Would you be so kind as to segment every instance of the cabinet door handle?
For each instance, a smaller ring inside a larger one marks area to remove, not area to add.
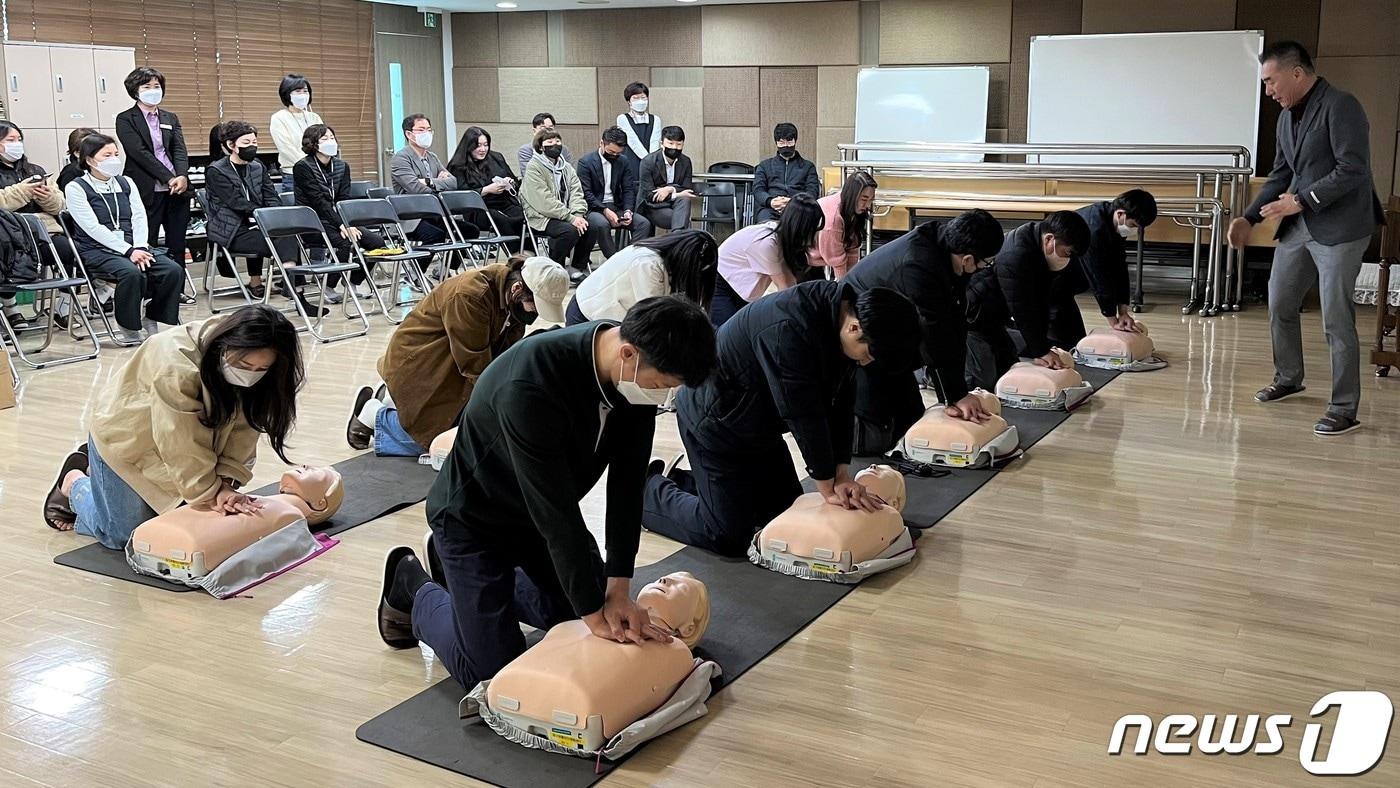
[[[18,75],[14,73],[10,74],[11,90],[17,93],[19,90],[19,84]]]
[[[61,74],[55,74],[56,84],[56,92],[61,93],[63,92],[63,78]]]
[[[104,95],[107,91],[106,86],[106,81],[105,76],[101,76],[103,77],[99,77],[99,93]]]

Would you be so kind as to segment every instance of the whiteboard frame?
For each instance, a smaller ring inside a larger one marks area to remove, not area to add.
[[[1035,71],[1035,41],[1042,40],[1150,38],[1252,34],[1258,37],[1257,55],[1262,54],[1264,45],[1264,31],[1255,29],[1184,31],[1139,33],[1044,35],[1032,37],[1028,57],[1027,125],[1026,140],[1030,144],[1047,141],[1035,139],[1035,111],[1036,91],[1029,88]],[[1031,157],[1040,163],[1100,163],[1147,164],[1168,162],[1179,164],[1216,164],[1227,165],[1231,163],[1229,156],[1189,155],[1169,156],[1147,154],[1137,155],[1117,155],[1109,157],[1058,155],[1047,154]],[[1253,94],[1252,133],[1244,145],[1248,150],[1252,161],[1257,162],[1262,90],[1256,72],[1255,87]],[[1098,139],[1083,141],[1087,144],[1105,143],[1110,144],[1168,144],[1235,145],[1241,143],[1231,140],[1219,140],[1208,142],[1151,141]]]
[[[923,66],[900,66],[892,67],[868,66],[860,68],[857,74],[855,104],[855,116],[852,139],[857,143],[883,143],[968,142],[985,143],[987,134],[987,107],[990,102],[990,65],[969,64],[965,65]],[[881,138],[861,139],[862,104],[860,87],[863,75],[869,72],[893,73],[910,71],[929,72],[944,72],[959,71],[980,74],[984,81],[980,119],[980,139],[970,140],[923,139],[919,140],[889,139],[887,134]],[[895,162],[902,161],[948,161],[981,162],[986,157],[978,153],[933,153],[882,151],[860,151],[859,158],[863,161]]]

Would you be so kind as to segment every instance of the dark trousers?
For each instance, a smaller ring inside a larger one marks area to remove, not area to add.
[[[719,328],[748,303],[737,293],[721,275],[716,275],[714,292],[711,300],[710,309],[711,321],[715,328]]]
[[[925,410],[917,381],[913,372],[893,373],[878,369],[878,363],[857,368],[856,377],[855,419],[853,453],[862,456],[882,455],[893,449],[898,442],[922,416]]]
[[[186,241],[190,212],[190,193],[186,192],[178,195],[158,191],[153,193],[153,200],[147,208],[148,236],[154,246],[159,238],[161,244],[167,251],[167,255],[183,269],[185,263]]]
[[[642,524],[646,529],[680,542],[727,556],[744,556],[755,533],[788,507],[803,492],[787,445],[781,436],[748,436],[747,445],[739,450],[714,439],[714,433],[726,429],[707,418],[695,425],[683,406],[678,411],[680,433],[692,471],[674,470],[669,477],[658,474],[650,477],[645,485]]]
[[[617,246],[613,234],[615,229],[609,223],[606,216],[600,212],[590,212],[586,217],[590,227],[590,233],[605,258],[611,258],[617,251]],[[645,239],[651,235],[651,224],[644,216],[634,212],[630,226],[622,229],[628,234],[628,243]],[[612,204],[608,204],[604,207],[611,208],[621,219],[622,209]]]
[[[142,329],[142,299],[148,299],[144,317],[166,325],[179,324],[179,300],[184,284],[184,270],[165,254],[153,252],[154,260],[144,272],[127,257],[107,250],[90,250],[83,253],[83,262],[92,278],[115,283],[114,307],[116,321],[124,329],[134,331]]]
[[[756,212],[754,218],[754,222],[757,223],[768,221],[776,221],[780,218],[781,214],[769,207],[764,206],[759,208]]]
[[[588,322],[588,318],[584,315],[578,305],[576,296],[568,301],[565,311],[565,326],[571,326],[586,322]]]
[[[1054,300],[1051,304],[1049,313],[1048,338],[1054,346],[1070,352],[1087,334],[1081,311],[1073,296],[1063,296]],[[1020,341],[1019,332],[1013,332],[1018,353],[1024,353],[1024,343]]]
[[[265,238],[256,227],[248,226],[239,229],[229,243],[224,246],[233,256],[246,258],[248,272],[251,277],[261,277],[264,269],[264,259],[270,257],[271,251]],[[274,243],[278,256],[287,264],[294,264],[298,261],[299,249],[295,237],[278,238]],[[217,263],[220,271],[226,275],[232,275],[232,271],[226,271],[227,263],[221,258]]]
[[[970,326],[967,337],[966,382],[969,387],[994,391],[997,381],[1018,359],[1016,344],[1005,326],[1000,325]]]
[[[486,212],[479,211],[473,211],[466,214],[466,219],[485,232],[494,223],[496,229],[502,236],[516,236],[516,240],[505,243],[508,251],[513,254],[521,251],[524,234],[524,217],[523,210],[518,204],[512,204],[503,210],[488,208]],[[485,213],[491,214],[488,221]]]
[[[343,263],[358,263],[352,242],[340,234],[339,227],[324,226],[325,232],[334,248],[337,261]],[[363,251],[384,248],[384,239],[378,232],[361,228],[361,235],[358,245]],[[355,285],[365,282],[365,273],[358,267],[349,273],[350,282]],[[332,273],[327,278],[327,288],[337,287],[343,278],[341,273]],[[307,248],[323,248],[319,238],[307,238]],[[370,257],[365,259],[372,271],[375,262],[374,258]]]
[[[566,265],[571,255],[573,268],[583,271],[588,271],[588,258],[595,243],[593,225],[581,235],[570,222],[552,219],[548,219],[544,232],[549,241],[549,257],[561,265]]]
[[[442,566],[446,588],[429,581],[415,595],[412,616],[414,636],[429,646],[454,678],[467,690],[492,676],[526,649],[519,622],[543,630],[576,617],[562,588],[545,544],[539,538],[527,539],[510,548],[488,543],[462,524],[433,521],[429,524]],[[517,524],[494,525],[498,532],[520,533]]]
[[[437,244],[446,242],[448,238],[447,230],[443,224],[431,219],[423,219],[418,222],[413,231],[407,233],[407,237],[415,243],[426,244]]]
[[[668,205],[663,207],[651,207],[644,204],[638,207],[637,211],[648,219],[654,228],[665,228],[673,231],[690,228],[692,209],[692,199],[688,197],[681,197],[670,200]]]

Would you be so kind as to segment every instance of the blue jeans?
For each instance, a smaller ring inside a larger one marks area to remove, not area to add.
[[[414,636],[430,647],[451,675],[467,690],[493,675],[526,650],[526,642],[519,625],[520,621],[543,631],[561,622],[578,618],[564,593],[546,545],[539,537],[523,539],[507,546],[492,544],[478,537],[473,529],[489,527],[479,523],[469,526],[451,517],[445,526],[441,519],[430,522],[435,546],[441,561],[446,588],[429,581],[415,595],[412,616]],[[497,532],[511,526],[498,523]]]
[[[294,180],[292,172],[283,172],[279,187],[279,192],[290,192],[294,191]]]
[[[373,444],[376,456],[417,457],[427,452],[425,448],[419,445],[401,426],[396,408],[384,407],[379,410],[375,419]]]
[[[74,530],[78,533],[93,537],[110,549],[123,549],[136,527],[158,514],[103,461],[90,437],[88,444],[89,467],[87,476],[76,481],[70,490],[70,505],[77,516]]]

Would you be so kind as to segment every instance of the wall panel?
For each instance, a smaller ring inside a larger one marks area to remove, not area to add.
[[[599,123],[598,115],[596,70],[592,68],[502,68],[498,70],[501,122],[529,123],[537,112],[546,111],[552,113],[558,124],[575,124],[595,126]]]
[[[517,151],[520,146],[532,140],[533,132],[531,124],[508,124],[474,119],[467,122],[456,122],[456,136],[448,149],[450,154],[454,152],[467,128],[471,126],[478,126],[486,129],[491,138],[491,149],[502,154],[513,173],[518,169]],[[457,117],[473,117],[460,115]]]
[[[1317,56],[1369,56],[1400,55],[1400,3],[1396,0],[1321,0],[1320,26],[1317,46],[1313,53]]]
[[[703,99],[703,87],[653,87],[651,95],[651,103],[655,113],[659,115],[664,125],[678,125],[686,131],[685,151],[692,159],[696,168],[703,169],[705,162],[705,145]]]
[[[1321,0],[1237,0],[1235,29],[1244,30],[1254,29],[1265,31],[1265,45],[1282,40],[1296,40],[1313,53],[1317,53],[1317,47]],[[1260,97],[1260,117],[1255,166],[1257,174],[1265,174],[1271,168],[1276,149],[1276,123],[1281,110],[1278,104],[1265,96]]]
[[[1082,0],[1015,0],[1012,11],[1010,76],[1009,74],[1007,125],[1009,139],[1014,142],[1024,142],[1026,137],[1028,94],[1029,51],[1031,38],[1041,35],[1065,35],[1081,33]]]
[[[1083,0],[1082,27],[1084,33],[1113,33],[1174,32],[1234,29],[1236,12],[1235,0],[1173,0],[1169,2],[1123,2],[1119,0]]]
[[[454,67],[495,67],[500,65],[499,56],[498,14],[490,13],[480,13],[466,14],[452,14],[452,31],[453,63]]]
[[[704,132],[708,164],[723,161],[733,161],[756,165],[770,146],[760,147],[761,131],[758,127],[723,127],[706,125]]]
[[[547,16],[545,12],[517,12],[498,14],[499,62],[500,67],[543,67],[549,65],[548,51]]]
[[[702,6],[701,11],[701,62],[707,66],[853,65],[859,63],[859,10],[857,2],[821,2],[823,3]]]
[[[704,69],[704,93],[705,125],[710,126],[757,126],[759,122],[759,69],[755,67],[729,68],[708,68]]]
[[[470,116],[491,123],[500,121],[499,83],[496,68],[459,68],[453,67],[453,78],[454,117],[466,118]]]
[[[837,144],[848,144],[854,142],[854,127],[835,127],[819,126],[816,135],[816,142],[814,146],[809,146],[811,150],[804,152],[804,156],[811,160],[817,165],[819,172],[831,162],[840,158],[840,153]]]
[[[698,66],[702,63],[700,54],[701,8],[677,6],[673,7],[567,11],[560,14],[563,21],[563,66]]]
[[[800,144],[803,136],[812,141],[817,124],[816,115],[817,93],[817,68],[760,68],[760,87],[759,96],[760,118],[759,126],[763,131],[765,142],[772,143],[772,129],[778,122],[792,122],[798,127]]]
[[[644,66],[625,66],[621,67],[604,67],[596,69],[597,75],[596,89],[597,97],[597,122],[603,129],[614,124],[618,115],[626,111],[628,105],[623,101],[622,93],[626,86],[633,82],[649,83],[650,77],[650,70]]]
[[[951,64],[1004,63],[1010,61],[1011,0],[882,0],[880,4],[880,32],[879,63],[884,64]]]
[[[857,76],[860,66],[824,66],[818,68],[817,87],[817,126],[830,126],[839,127],[852,125],[855,115],[855,100]]]
[[[1370,150],[1373,175],[1378,193],[1387,195],[1391,192],[1396,150],[1392,142],[1397,133],[1397,106],[1400,102],[1400,63],[1400,57],[1339,57],[1335,58],[1316,58],[1315,63],[1318,71],[1332,83],[1356,96],[1366,113],[1370,126]]]

